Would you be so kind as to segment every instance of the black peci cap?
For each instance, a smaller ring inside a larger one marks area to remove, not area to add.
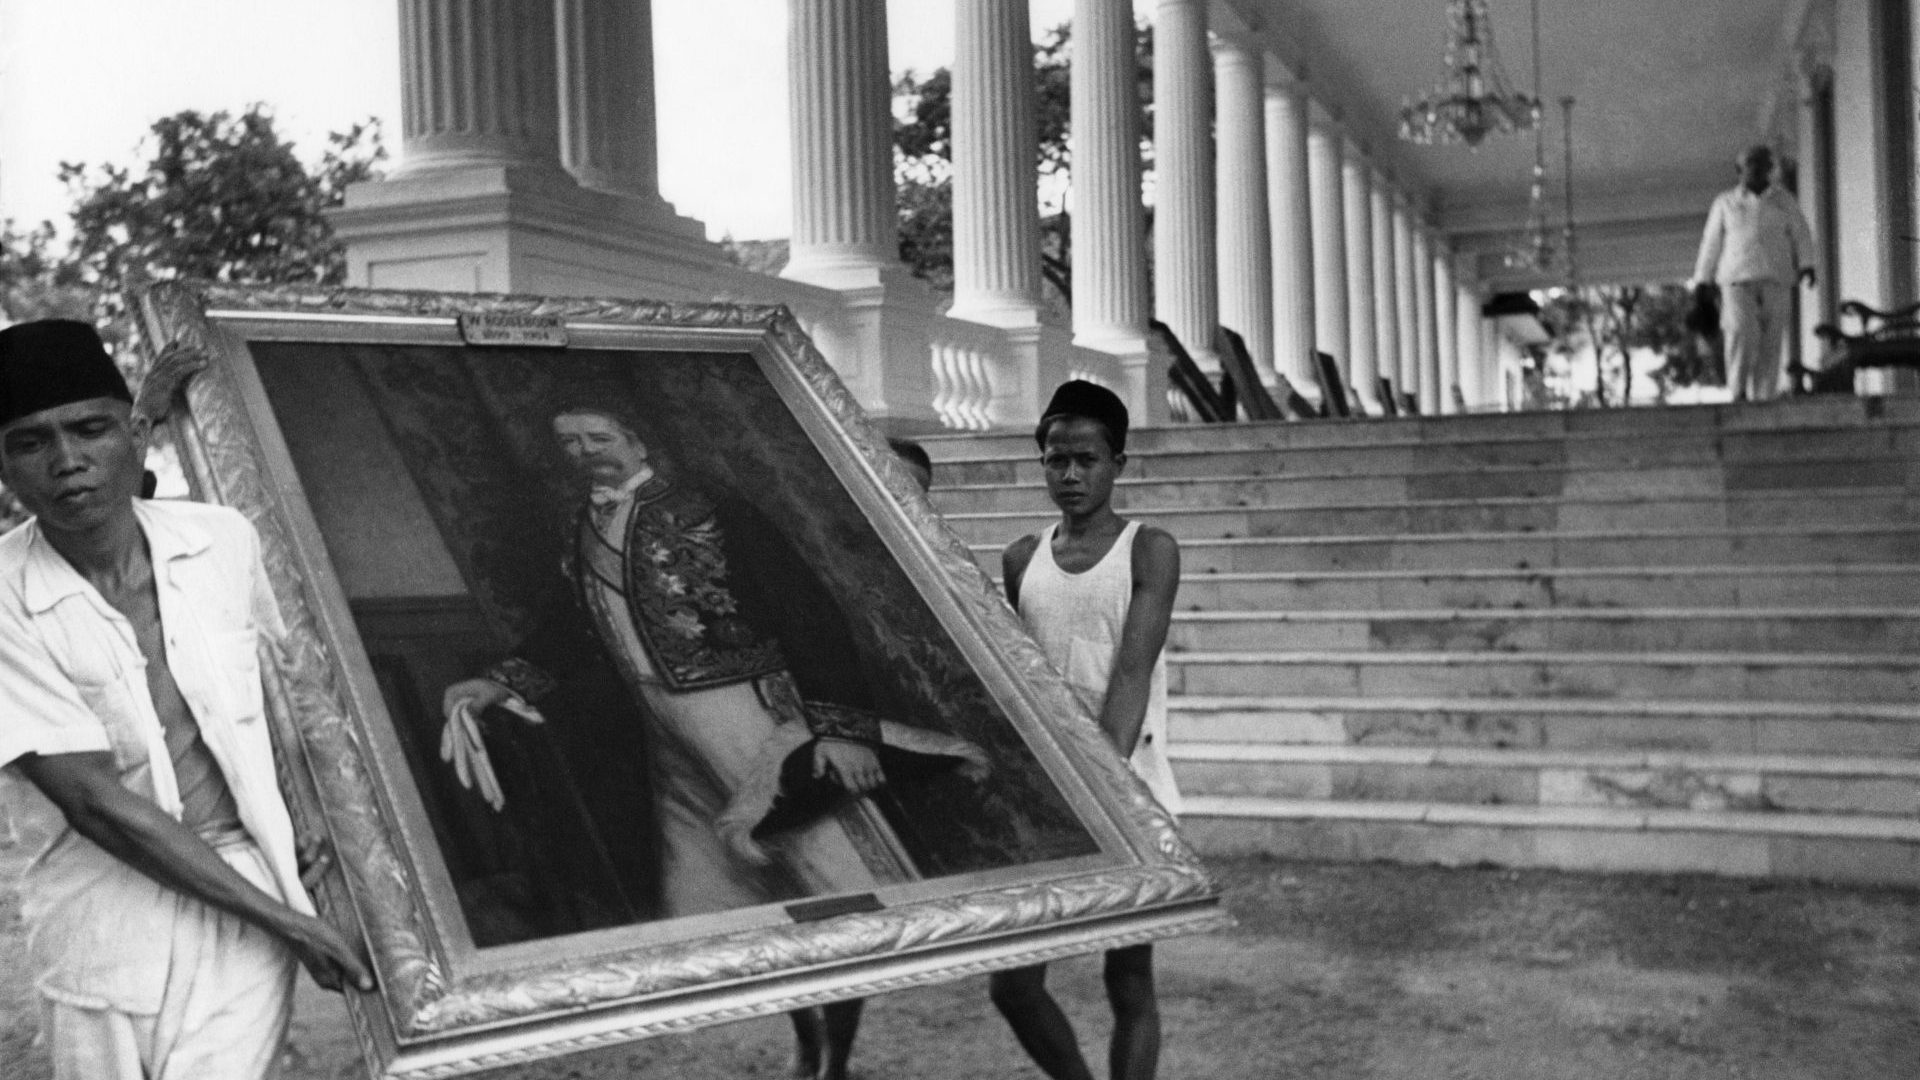
[[[110,398],[131,404],[133,399],[127,384],[92,325],[74,320],[49,319],[18,324],[0,331],[0,426],[49,408],[99,398]]]
[[[1035,432],[1036,441],[1043,450],[1049,425],[1057,419],[1070,416],[1092,419],[1102,424],[1108,433],[1111,447],[1115,454],[1124,453],[1130,417],[1126,406],[1114,392],[1089,381],[1076,379],[1062,384],[1055,392],[1044,410]]]

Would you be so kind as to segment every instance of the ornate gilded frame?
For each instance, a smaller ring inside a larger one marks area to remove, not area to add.
[[[877,993],[1225,925],[1219,892],[1161,810],[1108,747],[961,542],[940,519],[790,313],[781,307],[164,283],[135,298],[156,361],[139,407],[169,424],[195,498],[240,508],[255,524],[291,638],[266,675],[283,783],[298,824],[330,835],[341,867],[316,897],[324,916],[368,943],[380,991],[347,1002],[372,1077],[444,1077],[834,1000]],[[557,938],[493,963],[437,918],[431,900],[432,841],[408,815],[408,783],[394,774],[384,706],[249,351],[255,342],[461,344],[461,316],[558,318],[573,348],[665,348],[751,354],[1099,845],[1099,856],[925,883],[907,903],[800,924],[717,923],[708,934],[676,938],[640,927]]]

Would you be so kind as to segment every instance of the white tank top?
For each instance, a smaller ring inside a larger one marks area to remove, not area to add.
[[[1132,553],[1140,523],[1128,523],[1105,556],[1093,567],[1076,575],[1064,572],[1055,561],[1051,549],[1058,525],[1047,527],[1019,583],[1019,612],[1033,637],[1093,717],[1099,717],[1116,661],[1133,592]],[[1145,719],[1128,763],[1167,811],[1179,813],[1180,798],[1166,751],[1167,697],[1164,653],[1155,658]]]

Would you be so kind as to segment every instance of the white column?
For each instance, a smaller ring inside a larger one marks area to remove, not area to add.
[[[1342,163],[1342,134],[1330,126],[1314,124],[1309,134],[1310,198],[1315,279],[1315,334],[1318,350],[1333,355],[1341,372],[1350,373],[1348,310],[1348,282],[1344,182]]]
[[[1376,414],[1382,411],[1378,401],[1371,194],[1372,168],[1357,146],[1349,142],[1343,166],[1349,309],[1350,380],[1367,412]]]
[[[1396,395],[1405,389],[1399,371],[1401,346],[1400,341],[1395,240],[1394,197],[1390,182],[1384,174],[1376,170],[1371,183],[1371,210],[1376,361],[1378,374],[1389,380]]]
[[[898,264],[895,187],[892,172],[891,80],[888,64],[885,0],[789,0],[789,98],[791,113],[793,222],[790,258],[782,276],[842,289],[877,283],[880,270]]]
[[[506,0],[403,0],[400,10],[402,65],[402,174],[481,166],[559,170],[558,103],[553,5]]]
[[[1315,307],[1313,241],[1308,146],[1308,105],[1303,84],[1296,81],[1270,88],[1266,99],[1268,202],[1271,216],[1275,369],[1299,387],[1313,386],[1312,356],[1315,345]]]
[[[1441,410],[1440,371],[1438,348],[1437,308],[1435,295],[1434,248],[1432,234],[1424,224],[1414,218],[1413,241],[1416,273],[1417,337],[1420,370],[1419,399],[1421,414],[1427,416],[1438,415]]]
[[[1395,192],[1392,217],[1395,253],[1395,288],[1398,334],[1401,343],[1397,378],[1402,394],[1411,394],[1417,403],[1420,399],[1421,376],[1417,261],[1414,246],[1414,227],[1405,193]]]
[[[1456,269],[1456,324],[1459,382],[1462,400],[1469,409],[1484,404],[1483,377],[1484,373],[1481,349],[1481,302],[1477,291],[1466,277],[1464,268]]]
[[[1436,237],[1433,244],[1434,297],[1436,309],[1439,411],[1448,415],[1458,411],[1456,397],[1459,380],[1459,362],[1457,320],[1458,291],[1455,285],[1452,254],[1443,239]]]
[[[1144,374],[1147,304],[1139,136],[1141,123],[1134,52],[1135,34],[1130,5],[1123,0],[1074,0],[1074,59],[1070,79],[1074,277],[1073,327],[1077,344],[1117,354]],[[1129,407],[1144,406],[1144,385],[1136,377],[1130,384]]]
[[[562,159],[569,171],[584,185],[659,203],[656,112],[650,0],[556,0]]]
[[[1498,327],[1494,320],[1484,317],[1479,320],[1481,367],[1480,386],[1481,400],[1479,404],[1490,411],[1499,411],[1505,408],[1505,380],[1501,365]]]
[[[1264,58],[1257,48],[1223,39],[1216,45],[1214,56],[1217,94],[1220,315],[1220,323],[1241,333],[1263,384],[1274,384],[1274,324],[1272,262],[1265,142]]]
[[[1203,368],[1217,367],[1213,339],[1220,303],[1216,273],[1216,202],[1213,132],[1213,73],[1208,44],[1206,0],[1161,0],[1154,14],[1154,149],[1155,153],[1154,278],[1154,310]]]
[[[1034,74],[1028,0],[956,0],[956,55],[952,71],[953,203],[955,278],[953,317],[1010,327],[1035,325],[1039,317],[1039,250],[1035,160]]]

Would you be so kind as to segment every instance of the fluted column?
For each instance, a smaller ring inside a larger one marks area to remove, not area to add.
[[[1265,140],[1264,59],[1257,49],[1231,40],[1220,40],[1214,53],[1219,161],[1218,175],[1220,302],[1220,323],[1241,333],[1262,382],[1272,386],[1274,370],[1274,326],[1272,265]]]
[[[1463,271],[1456,269],[1456,329],[1458,360],[1458,381],[1463,402],[1469,410],[1484,404],[1484,366],[1482,353],[1481,304],[1477,291],[1465,277]]]
[[[1273,304],[1275,370],[1299,386],[1313,386],[1312,356],[1315,345],[1314,309],[1315,305],[1312,222],[1308,146],[1308,105],[1303,84],[1292,82],[1269,89],[1266,100],[1268,198],[1272,239]]]
[[[1396,191],[1393,203],[1393,220],[1398,335],[1401,343],[1397,379],[1402,393],[1412,395],[1417,403],[1420,399],[1421,374],[1419,330],[1418,276],[1414,244],[1414,227],[1406,196]]]
[[[1385,175],[1376,170],[1371,183],[1371,209],[1374,297],[1373,319],[1375,327],[1376,362],[1378,374],[1391,382],[1395,395],[1404,389],[1399,369],[1400,345],[1394,217],[1394,197],[1391,185]]]
[[[1369,413],[1379,413],[1376,350],[1371,179],[1373,169],[1355,145],[1349,143],[1343,165],[1349,309],[1350,380]]]
[[[1416,275],[1415,291],[1417,306],[1417,341],[1419,356],[1419,400],[1421,414],[1430,416],[1440,414],[1441,393],[1434,263],[1434,247],[1432,234],[1424,224],[1413,219],[1413,240]]]
[[[399,17],[402,58],[402,172],[407,174],[476,166],[513,166],[555,170],[559,168],[558,117],[554,8],[551,4],[501,0],[402,0]]]
[[[1074,61],[1070,75],[1074,281],[1073,325],[1076,343],[1124,355],[1144,354],[1147,307],[1139,135],[1141,124],[1134,54],[1135,34],[1130,5],[1123,0],[1074,0]]]
[[[1212,333],[1220,320],[1216,247],[1216,201],[1214,155],[1214,73],[1209,55],[1206,0],[1161,0],[1154,13],[1154,130],[1156,211],[1154,217],[1154,311],[1203,367],[1216,366]]]
[[[1348,271],[1347,262],[1344,181],[1342,163],[1342,134],[1332,127],[1314,123],[1309,131],[1310,191],[1315,289],[1315,335],[1318,350],[1333,355],[1341,372],[1350,372]]]
[[[1448,414],[1457,413],[1457,393],[1459,385],[1459,358],[1457,324],[1457,309],[1458,291],[1455,284],[1452,254],[1444,241],[1436,238],[1433,251],[1434,285],[1433,289],[1436,311],[1439,411]]]
[[[582,185],[658,202],[659,197],[651,0],[556,0],[561,154],[567,168]]]
[[[1035,162],[1034,75],[1028,0],[956,0],[956,53],[952,73],[953,189],[955,288],[952,316],[1004,326],[1029,326],[1039,321],[1039,249]]]
[[[789,0],[789,99],[791,112],[793,221],[790,260],[782,275],[834,288],[873,284],[880,269],[897,265],[896,199],[892,168],[891,83],[888,62],[885,0]]]

